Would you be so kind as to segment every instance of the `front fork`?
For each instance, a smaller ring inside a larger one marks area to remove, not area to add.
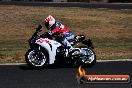
[[[36,60],[41,60],[40,56],[41,54],[41,47],[39,45],[38,49],[35,49],[35,54]]]

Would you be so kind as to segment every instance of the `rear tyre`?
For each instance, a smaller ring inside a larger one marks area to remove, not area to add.
[[[48,65],[49,63],[48,53],[45,51],[43,51],[43,52],[37,49],[30,49],[26,52],[25,56],[25,60],[28,66],[32,67],[33,68],[38,69],[43,68],[43,67]]]
[[[86,56],[82,56],[79,60],[79,64],[83,66],[91,67],[91,66],[95,65],[96,61],[96,57],[95,53],[92,49],[88,48],[87,51],[88,55]]]

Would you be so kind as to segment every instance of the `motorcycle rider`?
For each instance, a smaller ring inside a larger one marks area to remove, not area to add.
[[[71,43],[67,40],[71,40],[74,39],[74,34],[70,31],[68,27],[64,25],[59,22],[57,22],[53,16],[50,15],[47,17],[46,18],[44,21],[44,23],[46,27],[49,31],[48,32],[51,36],[55,34],[59,35],[60,34],[63,36],[61,40],[62,44],[64,44],[64,46],[66,46],[69,50],[74,48],[72,47]]]

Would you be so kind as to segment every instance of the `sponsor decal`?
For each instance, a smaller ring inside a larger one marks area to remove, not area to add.
[[[130,81],[130,76],[128,75],[86,75],[86,71],[82,68],[81,69],[81,65],[78,69],[78,72],[76,76],[77,80],[77,81],[79,84],[92,83],[129,83]]]
[[[35,41],[39,43],[45,42],[48,43],[49,41],[43,38],[41,38],[37,40]]]

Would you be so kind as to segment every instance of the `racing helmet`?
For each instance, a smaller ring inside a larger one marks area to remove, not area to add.
[[[53,24],[55,24],[55,20],[50,14],[45,20],[44,22],[47,29],[50,29]]]

